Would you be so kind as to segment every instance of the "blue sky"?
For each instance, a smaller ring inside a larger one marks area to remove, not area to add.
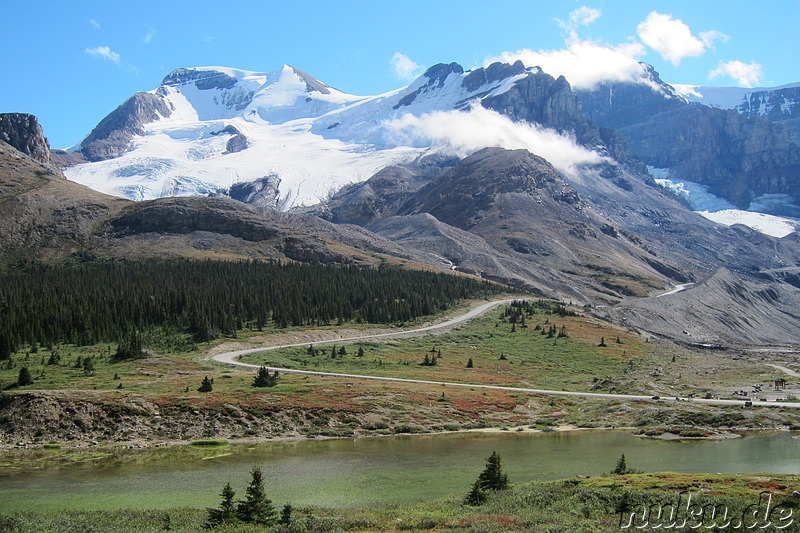
[[[624,79],[626,62],[637,60],[653,64],[666,82],[702,85],[776,86],[800,81],[799,0],[739,1],[575,1],[497,0],[493,3],[445,0],[285,2],[239,0],[235,2],[141,1],[137,2],[51,1],[14,2],[3,0],[4,29],[0,34],[3,80],[0,84],[0,112],[28,112],[38,116],[54,149],[78,143],[103,117],[135,92],[153,90],[170,70],[180,67],[215,65],[270,72],[288,63],[347,93],[375,94],[401,87],[427,66],[456,60],[466,68],[481,66],[492,58],[521,59],[553,70],[563,68],[572,83],[591,84],[600,70],[617,71]]]

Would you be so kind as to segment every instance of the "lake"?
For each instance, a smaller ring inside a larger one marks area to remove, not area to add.
[[[46,468],[23,474],[3,475],[0,467],[0,512],[20,510],[138,508],[205,507],[218,505],[220,489],[229,481],[241,496],[253,466],[260,466],[265,474],[268,495],[277,506],[286,503],[341,507],[372,503],[407,503],[433,499],[455,493],[466,493],[493,451],[499,452],[511,482],[568,478],[579,474],[596,475],[611,471],[623,452],[630,467],[649,472],[661,471],[727,473],[800,473],[800,441],[787,432],[761,433],[743,438],[720,441],[667,442],[638,438],[625,431],[589,430],[568,432],[522,433],[513,432],[477,433],[230,445],[222,448],[202,449],[189,446],[135,450],[115,450],[109,455],[86,464]],[[3,456],[4,461],[14,460],[15,454],[57,454],[62,452],[43,450],[18,450]]]

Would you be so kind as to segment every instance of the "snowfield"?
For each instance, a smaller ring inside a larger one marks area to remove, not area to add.
[[[470,72],[451,72],[433,80],[423,75],[406,87],[377,96],[357,96],[343,93],[288,65],[270,74],[218,67],[204,67],[182,71],[220,76],[223,81],[212,88],[193,79],[178,82],[172,73],[151,93],[161,95],[172,110],[171,115],[145,125],[146,135],[134,137],[133,148],[118,158],[67,168],[67,178],[105,193],[137,200],[177,195],[192,196],[213,194],[234,184],[272,176],[280,177],[279,198],[281,209],[318,203],[347,184],[362,182],[387,165],[410,161],[429,151],[444,151],[462,156],[487,146],[526,148],[550,160],[557,168],[569,173],[579,164],[600,162],[601,156],[576,145],[573,139],[534,125],[522,124],[470,103],[508,91],[525,73],[467,90],[461,82]],[[247,138],[248,148],[229,154],[225,147],[237,131]]]
[[[649,171],[659,185],[672,191],[685,198],[693,210],[704,217],[717,223],[729,226],[736,224],[742,224],[762,233],[778,238],[782,238],[800,229],[800,220],[788,217],[783,217],[761,213],[755,210],[765,207],[762,202],[770,200],[774,202],[780,201],[791,203],[791,198],[785,195],[766,195],[755,199],[747,211],[738,209],[726,200],[709,193],[706,186],[684,180],[679,180],[669,177],[669,170],[649,167]],[[782,198],[772,198],[778,196]]]

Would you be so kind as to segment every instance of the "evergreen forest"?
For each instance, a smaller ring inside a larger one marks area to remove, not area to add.
[[[229,261],[158,259],[133,261],[94,261],[83,263],[54,265],[34,264],[0,276],[0,360],[26,345],[67,343],[87,346],[100,342],[128,342],[132,337],[157,328],[190,334],[197,341],[207,341],[221,335],[235,336],[237,331],[246,328],[261,330],[266,327],[313,326],[359,322],[388,324],[401,323],[445,310],[460,300],[485,297],[508,289],[495,284],[452,275],[387,267],[371,268],[257,261]]]

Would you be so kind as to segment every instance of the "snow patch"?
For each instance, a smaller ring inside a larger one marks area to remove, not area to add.
[[[648,167],[651,174],[659,185],[681,196],[687,200],[693,211],[714,222],[728,226],[736,224],[742,224],[767,235],[779,238],[784,237],[800,229],[800,220],[789,217],[784,217],[761,213],[772,201],[772,205],[779,203],[786,205],[792,204],[792,198],[787,195],[766,195],[759,197],[760,201],[751,203],[748,210],[741,210],[726,200],[708,192],[708,188],[704,185],[684,180],[680,180],[670,177],[670,170]]]

